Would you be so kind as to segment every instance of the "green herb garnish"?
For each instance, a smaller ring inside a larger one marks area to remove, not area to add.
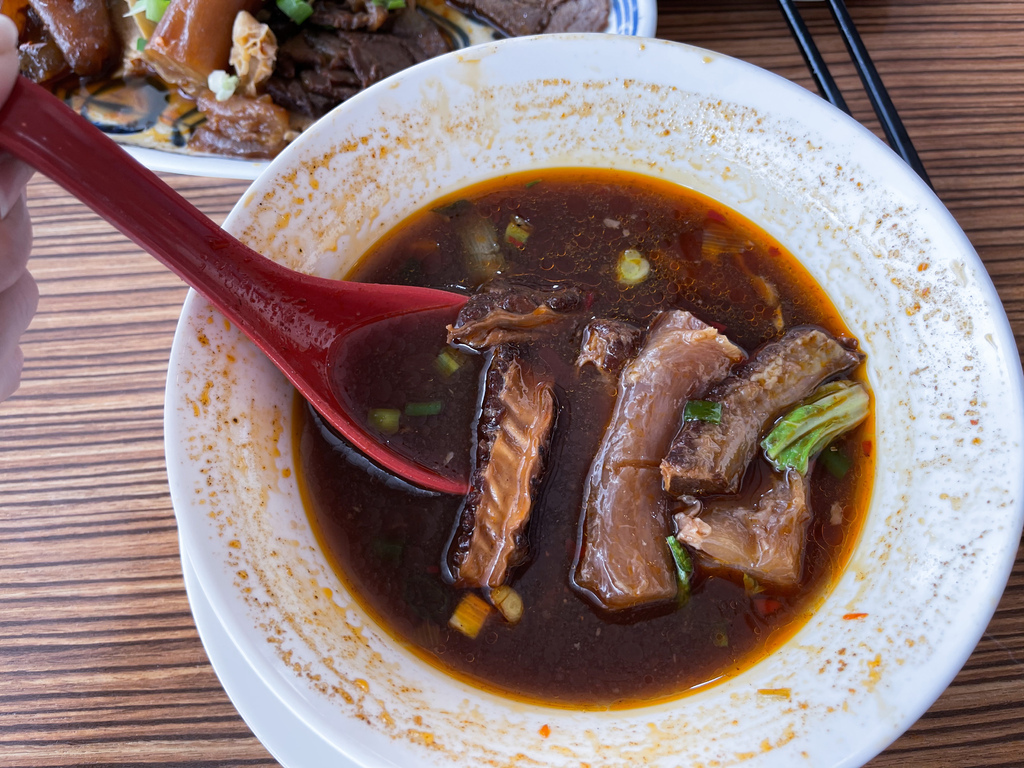
[[[405,415],[410,416],[432,416],[440,414],[443,409],[443,401],[431,401],[429,402],[423,402],[407,403],[404,410]]]
[[[844,452],[835,446],[830,446],[821,452],[819,459],[822,463],[828,472],[838,479],[842,479],[847,474],[853,463],[851,458]]]
[[[276,0],[276,6],[296,24],[301,24],[309,18],[313,13],[312,5],[304,0]]]
[[[140,12],[144,12],[146,19],[154,23],[158,23],[162,18],[170,3],[170,0],[138,0],[130,6],[127,15],[133,15]],[[136,49],[141,50],[141,48]]]
[[[443,349],[434,360],[434,368],[445,377],[449,377],[455,373],[462,365],[461,355],[456,350],[448,349]]]
[[[136,41],[136,45],[135,46],[137,51],[142,51],[145,49],[147,42],[146,38],[142,37],[138,37]]]
[[[505,238],[507,242],[520,248],[525,246],[533,228],[526,220],[517,215],[513,215],[506,228],[505,233]]]
[[[378,408],[369,410],[368,420],[371,427],[384,434],[394,434],[398,432],[401,414],[399,410],[388,408]]]
[[[703,400],[689,400],[686,404],[684,411],[683,418],[685,422],[694,421],[699,421],[717,424],[721,421],[722,408],[721,403]]]
[[[678,584],[677,600],[681,606],[688,601],[691,593],[691,582],[694,571],[693,562],[688,552],[679,542],[675,536],[668,536],[666,541],[672,555],[676,571]]]

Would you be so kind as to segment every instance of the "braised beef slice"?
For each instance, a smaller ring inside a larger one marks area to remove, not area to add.
[[[95,76],[103,73],[107,68],[115,63],[120,55],[120,45],[112,27],[107,6],[104,0],[29,0],[30,7],[41,22],[74,73],[83,76]]]
[[[336,8],[317,13],[299,28],[294,25],[273,26],[280,42],[274,75],[267,81],[267,91],[276,103],[296,113],[318,118],[362,89],[410,66],[447,51],[447,44],[437,27],[411,5],[388,16],[388,23],[378,28],[368,23],[364,31],[353,30],[354,16]]]
[[[485,388],[478,428],[475,466],[470,491],[463,503],[449,551],[450,571],[457,586],[471,588],[498,587],[506,582],[510,569],[524,560],[527,552],[525,529],[530,516],[539,479],[542,471],[555,417],[555,402],[552,382],[539,379],[518,357],[513,346],[505,345],[494,350],[485,375]]]
[[[570,31],[579,32],[602,31],[607,27],[610,8],[609,0],[449,0],[450,4],[466,12],[484,19],[509,36],[518,36],[536,34],[543,32],[561,32]]]
[[[807,531],[812,517],[806,481],[800,473],[790,470],[783,474],[773,474],[772,487],[761,496],[753,509],[738,507],[730,499],[720,498],[704,503],[699,518],[683,512],[675,516],[678,540],[696,550],[707,567],[733,570],[748,574],[759,581],[781,587],[795,587],[801,579]]]
[[[603,319],[597,319],[590,322],[584,330],[580,353],[576,361],[577,369],[589,364],[602,373],[617,377],[627,362],[637,355],[643,336],[643,331],[632,324],[622,321]]]
[[[551,291],[534,290],[493,280],[484,291],[471,296],[453,324],[448,326],[448,342],[480,349],[516,342],[528,342],[566,329],[576,323],[585,304],[582,292],[572,287]]]
[[[700,421],[684,422],[672,442],[671,448],[661,465],[664,489],[672,495],[735,493],[746,469],[756,452],[759,438],[772,420],[807,396],[822,382],[857,365],[863,356],[845,347],[824,331],[804,327],[791,330],[777,341],[763,346],[744,368],[708,393],[707,398],[721,404],[721,420],[717,424]]]
[[[619,378],[617,397],[610,420],[589,471],[584,497],[582,546],[575,571],[575,583],[608,610],[622,610],[674,597],[678,586],[666,541],[669,532],[658,464],[668,448],[684,404],[727,375],[732,365],[743,359],[743,352],[714,329],[683,310],[664,312],[656,320],[639,355],[624,368]]]
[[[318,0],[313,6],[313,12],[307,22],[314,25],[349,31],[364,29],[370,31],[376,31],[386,22],[389,16],[388,11],[382,6],[378,5],[371,0],[351,0],[347,2],[335,2],[331,0]]]

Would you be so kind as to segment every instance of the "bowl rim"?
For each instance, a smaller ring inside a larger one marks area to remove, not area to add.
[[[746,79],[784,97],[829,125],[840,126],[877,152],[874,158],[883,165],[886,181],[922,203],[922,211],[942,223],[945,232],[953,238],[948,247],[961,252],[982,304],[992,312],[992,342],[1007,361],[1006,399],[1020,415],[1024,394],[1024,379],[1010,325],[990,277],[964,234],[936,195],[884,143],[855,121],[797,85],[738,60],[678,43],[651,40],[640,43],[652,50],[675,50],[692,60],[711,61],[730,69],[737,80]],[[1024,493],[1024,459],[1019,444],[1007,453],[1016,457],[1017,472],[1007,472],[1015,502],[1005,517],[1009,527],[1003,547],[996,547],[997,560],[979,598],[978,621],[958,638],[956,644],[911,697],[914,703],[898,717],[873,731],[871,738],[863,738],[837,765],[860,765],[883,749],[921,715],[943,691],[972,652],[995,608],[1015,559],[1024,512],[1020,502]],[[480,47],[479,56],[540,44],[555,45],[560,40],[571,45],[576,41],[607,46],[636,46],[638,41],[614,36],[565,35],[543,38],[520,38]],[[226,627],[250,665],[262,677],[275,672],[264,669],[261,658],[246,642],[246,628],[224,601],[225,596],[216,592],[207,595]],[[185,303],[172,351],[171,368],[176,370],[181,365],[181,345],[186,344],[185,317],[204,303],[191,292]],[[169,476],[176,513],[185,500],[175,488],[183,487],[182,464],[169,438],[167,446]],[[179,417],[172,404],[182,397],[172,376],[169,380],[165,405],[165,433],[170,437],[179,433],[174,420]],[[381,90],[420,76],[420,72],[446,66],[439,58],[405,71],[377,88]],[[253,189],[266,184],[296,160],[290,149],[274,161]],[[183,532],[182,540],[190,548],[200,535],[186,518],[178,518]],[[368,91],[354,97],[342,110],[359,108],[363,101],[375,99],[377,91]],[[225,228],[230,228],[238,217],[244,217],[245,200],[252,196],[248,193],[231,214]],[[192,558],[201,581],[212,578],[214,573]],[[287,684],[271,681],[276,690]],[[327,132],[329,124],[325,121],[319,132]]]

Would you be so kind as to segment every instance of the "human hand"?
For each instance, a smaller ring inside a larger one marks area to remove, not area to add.
[[[8,154],[0,153],[0,401],[18,389],[23,361],[19,340],[35,312],[38,299],[38,289],[26,266],[31,248],[31,227],[24,194],[25,186],[33,170]],[[6,102],[18,74],[17,30],[13,22],[5,16],[0,15],[0,107]]]

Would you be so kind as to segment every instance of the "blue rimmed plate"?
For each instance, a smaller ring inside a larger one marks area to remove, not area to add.
[[[88,92],[62,94],[71,105],[107,132],[148,168],[156,171],[189,175],[253,180],[268,166],[268,161],[243,159],[192,153],[186,147],[187,136],[202,118],[192,104],[175,93],[149,86],[125,86],[123,82],[116,80],[90,87]],[[443,30],[456,48],[491,42],[502,36],[492,28],[470,18],[445,4],[444,0],[421,0],[419,5]],[[657,0],[612,0],[607,33],[652,38],[657,30]]]

